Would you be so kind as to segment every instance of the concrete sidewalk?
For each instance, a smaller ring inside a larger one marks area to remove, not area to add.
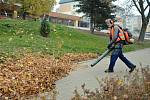
[[[95,60],[91,60],[89,61],[83,62],[79,64],[80,68],[79,68],[75,71],[71,72],[70,75],[56,82],[56,89],[59,93],[57,97],[57,100],[70,100],[73,95],[74,95],[73,93],[76,88],[79,90],[81,90],[81,85],[85,83],[86,84],[86,88],[89,89],[94,90],[95,88],[99,88],[99,84],[96,78],[103,78],[109,75],[113,76],[114,75],[118,75],[116,74],[123,76],[129,70],[125,64],[119,59],[117,60],[114,71],[116,72],[109,74],[104,73],[104,70],[108,68],[109,60],[111,58],[107,57],[106,57],[94,67],[90,67],[90,64]],[[125,56],[132,62],[137,65],[137,68],[140,67],[140,63],[142,63],[143,68],[144,67],[148,65],[150,65],[150,48],[145,49],[141,50],[125,53]]]

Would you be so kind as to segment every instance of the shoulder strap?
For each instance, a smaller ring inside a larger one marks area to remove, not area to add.
[[[119,29],[123,30],[123,28],[121,26],[117,25],[119,28]]]
[[[114,36],[114,26],[112,26],[110,31],[110,35],[113,36]]]

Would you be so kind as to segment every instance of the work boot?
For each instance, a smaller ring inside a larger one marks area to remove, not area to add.
[[[131,67],[129,72],[132,73],[136,67],[136,65],[132,66],[134,67]]]
[[[106,71],[105,69],[105,73],[113,73],[115,71],[111,70],[107,69]]]

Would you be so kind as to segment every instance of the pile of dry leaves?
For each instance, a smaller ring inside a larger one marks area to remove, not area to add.
[[[96,57],[98,55],[92,54],[80,54],[76,55],[72,54],[67,54],[62,57],[58,59],[53,58],[55,57],[50,56],[36,55],[28,54],[23,56],[23,58],[17,60],[11,59],[13,58],[8,58],[5,62],[0,64],[0,98],[5,99],[20,99],[20,98],[35,94],[37,94],[40,92],[49,91],[55,88],[55,82],[68,74],[74,67],[73,68],[74,63],[73,62],[86,60],[92,58]]]
[[[75,54],[71,53],[68,53],[64,55],[61,59],[67,59],[68,62],[70,60],[72,62],[79,62],[84,61],[95,58],[99,55],[91,53],[79,53]]]

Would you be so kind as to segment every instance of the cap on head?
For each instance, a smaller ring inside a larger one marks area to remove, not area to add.
[[[106,18],[105,23],[108,23],[113,24],[114,23],[112,19],[107,19]]]
[[[109,28],[110,27],[114,24],[114,21],[111,19],[106,19],[105,22]]]

